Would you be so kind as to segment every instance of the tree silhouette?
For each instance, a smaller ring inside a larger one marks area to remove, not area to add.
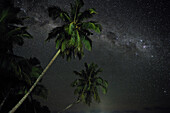
[[[28,59],[21,56],[16,55],[13,51],[13,49],[15,45],[22,46],[24,43],[24,39],[27,38],[32,38],[32,36],[25,30],[27,29],[23,24],[22,22],[24,18],[18,18],[17,15],[20,10],[19,8],[14,8],[14,7],[10,0],[1,0],[0,3],[0,37],[0,88],[0,112],[7,113],[11,108],[21,97],[27,93],[29,89],[35,81],[39,76],[42,71],[42,66],[41,68],[40,63],[37,58],[32,58]],[[39,83],[33,92],[30,96],[35,95],[45,97],[47,96],[47,89]],[[20,109],[19,109],[18,113],[24,109],[22,108]],[[27,106],[26,103],[25,101],[24,106]]]

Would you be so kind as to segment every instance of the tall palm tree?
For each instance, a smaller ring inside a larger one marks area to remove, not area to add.
[[[101,32],[101,25],[99,24],[95,21],[84,21],[87,19],[91,18],[96,13],[95,9],[91,8],[92,9],[88,9],[83,12],[80,11],[84,4],[83,0],[76,0],[74,4],[71,4],[71,9],[70,13],[67,12],[63,10],[59,7],[54,6],[48,8],[49,14],[49,16],[53,18],[55,20],[59,17],[64,23],[64,25],[63,26],[54,28],[49,34],[47,41],[51,39],[56,38],[56,48],[58,51],[54,56],[33,85],[28,92],[16,105],[10,112],[11,113],[15,112],[15,111],[23,102],[32,91],[41,78],[43,77],[45,73],[54,61],[59,54],[60,54],[64,57],[66,56],[68,61],[69,60],[72,58],[73,55],[74,59],[77,55],[80,60],[84,54],[83,49],[83,45],[87,50],[91,51],[92,47],[92,41],[89,36],[94,34],[90,31],[93,30],[99,33]]]
[[[85,63],[84,66],[85,64],[85,70],[81,70],[80,72],[74,71],[74,74],[78,75],[79,78],[74,81],[71,85],[71,86],[76,88],[74,92],[74,94],[78,96],[76,101],[68,106],[64,109],[60,112],[62,112],[68,109],[73,106],[73,105],[78,103],[81,102],[82,102],[88,105],[89,107],[92,102],[92,98],[93,99],[97,102],[99,103],[100,102],[100,98],[98,92],[99,87],[103,88],[102,89],[102,91],[105,95],[107,93],[108,83],[107,81],[102,79],[98,74],[103,71],[102,70],[101,68],[98,68],[98,65],[93,63],[89,64]]]

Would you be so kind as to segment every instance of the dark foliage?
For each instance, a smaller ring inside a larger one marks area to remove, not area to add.
[[[22,46],[24,43],[24,39],[27,38],[32,38],[32,36],[26,31],[27,27],[23,26],[22,19],[17,17],[17,13],[21,10],[19,8],[15,8],[10,0],[1,0],[0,3],[0,113],[7,113],[16,103],[28,90],[31,86],[33,82],[37,79],[42,71],[42,68],[38,59],[36,58],[30,58],[28,59],[21,56],[17,56],[13,51],[13,49],[15,45]],[[40,103],[32,98],[32,95],[35,95],[40,96],[46,98],[47,94],[47,89],[42,85],[40,84],[39,83],[33,92],[30,96],[18,110],[17,113],[34,113],[36,109],[36,113],[46,113],[44,112],[49,113],[49,112],[48,108],[44,107],[41,106]]]

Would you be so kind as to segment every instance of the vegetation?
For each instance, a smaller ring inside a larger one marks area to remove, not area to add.
[[[7,112],[11,107],[13,105],[18,101],[18,103],[13,107],[9,113],[13,113],[17,110],[18,113],[23,112],[25,113],[29,112],[38,113],[48,113],[50,112],[47,107],[43,107],[31,96],[34,94],[45,97],[47,96],[47,89],[39,83],[47,70],[51,65],[59,54],[64,58],[66,57],[68,61],[72,58],[78,57],[80,60],[84,55],[84,48],[90,51],[92,50],[92,41],[89,37],[95,32],[100,33],[102,29],[100,24],[95,21],[88,20],[96,14],[96,10],[92,8],[81,12],[81,8],[82,8],[84,4],[83,0],[75,0],[75,3],[70,5],[71,9],[70,12],[66,12],[59,7],[53,6],[48,8],[49,16],[55,21],[58,17],[63,21],[63,25],[55,28],[50,32],[46,41],[53,39],[55,39],[56,47],[57,51],[55,55],[43,71],[41,67],[40,63],[37,58],[33,58],[27,59],[21,56],[14,55],[13,49],[14,45],[22,46],[24,42],[24,38],[33,38],[26,30],[27,28],[23,26],[22,21],[24,19],[18,19],[17,14],[20,10],[11,6],[8,2],[4,2],[4,4],[0,13],[0,35],[2,36],[0,39],[0,51],[2,51],[0,55],[0,72],[2,80],[0,85],[2,91],[0,99],[1,103],[0,110]],[[80,79],[76,79],[72,84],[73,87],[76,87],[75,93],[78,97],[76,102],[66,108],[65,110],[77,103],[82,102],[90,106],[92,102],[92,97],[96,102],[100,102],[98,91],[98,86],[102,86],[104,95],[107,91],[108,82],[97,76],[102,70],[95,64],[89,64],[85,63],[86,70],[82,70],[81,72],[74,71],[75,75],[79,75]],[[16,96],[18,98],[12,98]],[[22,106],[19,110],[19,106]]]
[[[81,78],[75,80],[72,84],[72,87],[76,87],[75,92],[74,90],[74,94],[78,95],[77,100],[79,100],[90,106],[90,105],[92,102],[92,98],[97,102],[99,103],[100,102],[100,98],[98,92],[98,87],[101,87],[104,94],[108,93],[107,92],[108,83],[107,81],[102,79],[98,74],[103,71],[102,70],[101,68],[98,68],[98,65],[93,63],[89,64],[85,63],[84,66],[85,64],[85,70],[81,70],[80,72],[75,71],[73,72]]]
[[[49,16],[53,18],[55,20],[59,17],[64,23],[62,26],[54,28],[49,34],[48,38],[46,39],[49,40],[55,38],[56,45],[56,49],[61,50],[61,54],[64,58],[66,55],[67,60],[69,60],[73,57],[75,58],[77,55],[80,60],[84,54],[83,49],[83,44],[85,48],[90,51],[92,50],[92,41],[89,36],[94,34],[90,31],[93,30],[98,33],[102,32],[101,31],[101,25],[99,24],[95,21],[84,21],[92,17],[96,14],[96,12],[93,8],[85,10],[84,12],[80,12],[80,10],[83,6],[84,4],[83,0],[76,0],[74,4],[71,4],[71,9],[70,13],[67,12],[63,10],[59,7],[54,6],[49,8],[48,7],[49,15]]]
[[[83,6],[84,4],[83,0],[76,0],[74,4],[71,4],[71,9],[70,14],[58,7],[53,6],[48,8],[49,14],[49,16],[53,18],[54,20],[58,18],[59,17],[62,21],[63,19],[64,24],[63,26],[54,28],[49,34],[47,41],[53,38],[56,38],[56,49],[58,49],[58,51],[47,66],[46,67],[36,81],[32,86],[30,89],[18,103],[10,112],[13,113],[24,101],[44,75],[45,73],[54,61],[59,54],[63,55],[63,59],[65,55],[69,61],[72,57],[73,55],[74,59],[77,55],[78,56],[80,60],[84,54],[83,49],[83,43],[87,50],[91,50],[92,48],[92,42],[89,36],[94,34],[89,30],[93,30],[99,33],[100,33],[101,29],[101,25],[94,21],[83,21],[90,18],[95,14],[96,14],[96,11],[93,9],[92,8],[84,11],[85,12],[80,12],[80,10]]]
[[[93,100],[99,103],[100,102],[100,98],[98,92],[99,87],[101,87],[104,94],[106,94],[107,93],[108,83],[107,81],[102,79],[98,74],[103,71],[102,70],[101,68],[98,68],[98,65],[93,63],[89,64],[85,63],[84,66],[85,64],[85,70],[81,70],[80,72],[74,71],[74,74],[78,76],[79,78],[74,81],[71,85],[72,87],[76,87],[75,88],[74,94],[78,96],[77,99],[77,101],[71,104],[61,111],[62,112],[68,109],[74,105],[75,104],[79,104],[77,103],[82,102],[88,105],[89,107],[92,102],[92,99],[95,99]]]
[[[18,18],[16,14],[20,11],[18,8],[14,8],[10,1],[6,1],[2,0],[0,6],[0,36],[0,112],[3,113],[7,113],[18,100],[24,95],[25,95],[31,86],[35,81],[38,77],[41,72],[42,72],[42,68],[38,59],[36,58],[30,58],[28,59],[21,56],[16,55],[13,51],[13,49],[15,45],[22,46],[24,43],[24,39],[27,38],[32,38],[32,37],[26,30],[27,28],[23,26],[22,19]],[[32,95],[35,95],[43,97],[47,97],[47,90],[43,85],[39,84],[38,84],[34,91],[24,103],[20,109],[18,109],[17,113],[26,113],[30,112],[35,113],[40,113],[41,108],[42,109],[46,109],[46,111],[50,111],[48,109],[43,107],[39,104],[35,105],[34,103],[38,103],[39,102],[34,99],[33,99]],[[29,108],[29,111],[28,109],[24,108]]]

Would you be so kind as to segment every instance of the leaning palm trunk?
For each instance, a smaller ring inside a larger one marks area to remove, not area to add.
[[[67,107],[57,113],[61,113],[72,107],[74,105],[79,103],[80,101],[81,100],[77,100],[77,101],[67,106]]]
[[[30,89],[29,90],[17,104],[13,107],[11,111],[8,112],[10,113],[14,113],[20,106],[25,100],[32,91],[36,86],[38,82],[39,82],[46,72],[51,65],[57,57],[59,55],[60,51],[59,49],[58,51],[55,55],[51,60],[47,66],[46,67],[41,74],[37,79]]]

